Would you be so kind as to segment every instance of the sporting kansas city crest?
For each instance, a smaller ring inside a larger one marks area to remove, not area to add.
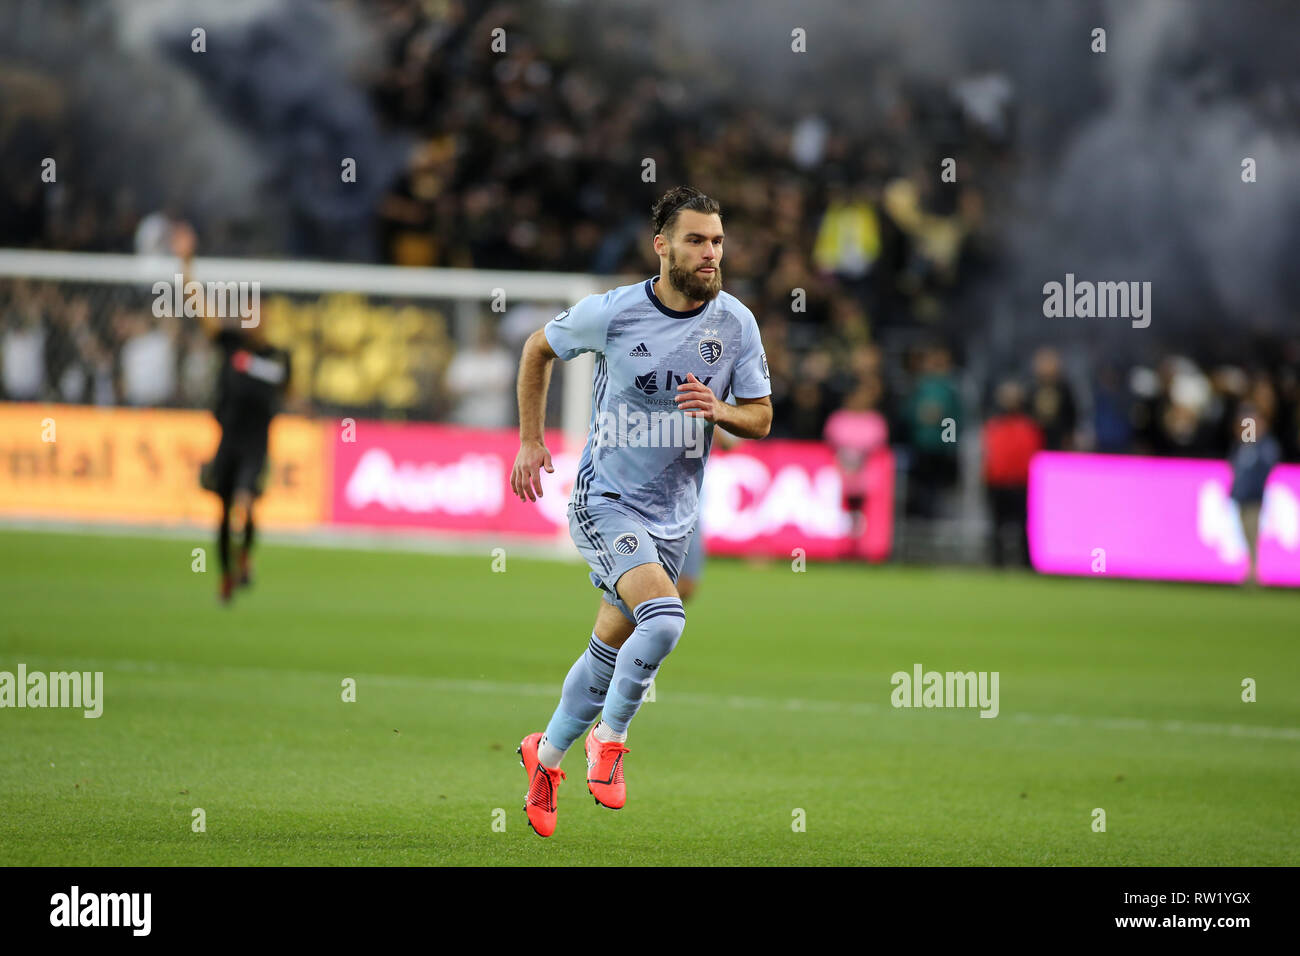
[[[705,336],[698,344],[699,354],[706,364],[712,366],[719,360],[723,352],[723,343],[717,336],[717,330],[702,330]]]
[[[639,544],[637,536],[631,533],[620,535],[614,542],[614,548],[616,552],[622,555],[627,556],[634,554],[638,548]]]

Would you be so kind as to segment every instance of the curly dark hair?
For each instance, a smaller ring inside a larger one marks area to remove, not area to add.
[[[652,223],[656,234],[668,234],[678,215],[684,208],[707,214],[721,214],[721,208],[718,202],[695,188],[688,186],[678,186],[671,189],[652,206]]]

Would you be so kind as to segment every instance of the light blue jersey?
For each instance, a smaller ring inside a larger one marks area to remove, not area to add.
[[[680,312],[665,307],[653,293],[655,278],[589,296],[548,323],[543,330],[553,351],[566,362],[583,352],[597,352],[590,426],[571,500],[574,509],[584,509],[591,498],[630,510],[656,538],[673,539],[688,535],[697,518],[700,489],[714,426],[676,410],[677,387],[691,373],[724,401],[730,396],[752,400],[770,395],[768,367],[753,312],[725,291],[696,310]]]

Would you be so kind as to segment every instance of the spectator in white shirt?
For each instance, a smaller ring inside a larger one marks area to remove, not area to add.
[[[447,390],[456,403],[451,417],[454,422],[467,426],[488,428],[509,426],[512,422],[516,365],[514,357],[497,342],[492,324],[487,321],[480,321],[475,349],[458,351],[448,368],[446,382]]]

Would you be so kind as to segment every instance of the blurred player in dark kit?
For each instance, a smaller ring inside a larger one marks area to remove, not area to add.
[[[198,316],[220,356],[214,413],[221,428],[221,437],[214,459],[204,466],[200,482],[221,499],[222,509],[218,537],[221,571],[219,601],[229,604],[236,586],[252,584],[251,553],[255,535],[254,502],[262,493],[271,421],[279,409],[291,375],[289,353],[270,344],[259,314],[253,326],[245,328],[241,315],[225,319],[209,314],[204,307]],[[183,262],[184,282],[189,285],[196,236],[187,225],[174,231],[173,251]],[[237,563],[231,566],[231,534],[240,542]]]

